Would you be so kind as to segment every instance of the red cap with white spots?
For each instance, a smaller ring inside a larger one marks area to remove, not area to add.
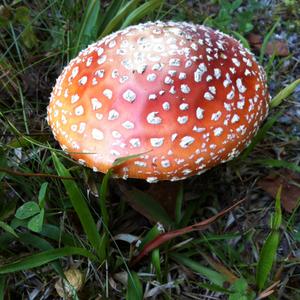
[[[232,37],[204,26],[187,23],[165,22],[156,22],[132,26],[112,34],[91,45],[70,62],[59,77],[53,90],[48,108],[48,121],[55,137],[65,151],[69,152],[73,158],[97,171],[106,172],[117,158],[142,153],[138,158],[129,160],[114,170],[117,176],[146,179],[149,183],[161,180],[177,180],[201,173],[218,164],[232,159],[238,155],[249,143],[267,114],[269,98],[264,70],[257,64],[253,55]]]

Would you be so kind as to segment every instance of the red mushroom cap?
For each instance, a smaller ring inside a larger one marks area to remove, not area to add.
[[[150,182],[161,180],[179,180],[202,172],[220,163],[230,160],[238,155],[249,143],[267,114],[269,98],[264,70],[257,64],[253,55],[232,37],[204,26],[187,23],[165,22],[156,22],[132,26],[114,33],[91,45],[70,62],[59,77],[53,90],[48,108],[48,121],[56,138],[64,150],[70,153],[73,158],[97,171],[106,172],[117,158],[142,153],[147,153],[128,161],[115,169],[116,175],[123,177],[143,178]]]

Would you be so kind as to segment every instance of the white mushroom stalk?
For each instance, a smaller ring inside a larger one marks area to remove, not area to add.
[[[59,77],[53,90],[48,108],[48,121],[55,137],[63,149],[76,159],[97,171],[106,172],[117,158],[140,153],[147,153],[128,161],[115,169],[116,175],[125,178],[129,177],[145,179],[149,182],[155,182],[159,180],[179,180],[197,174],[236,157],[249,143],[267,114],[269,99],[264,71],[257,63],[253,55],[232,37],[204,26],[187,23],[167,22],[157,22],[137,25],[114,33],[91,45],[70,62]]]

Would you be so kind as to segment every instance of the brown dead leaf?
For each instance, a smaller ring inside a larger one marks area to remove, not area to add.
[[[72,289],[76,291],[78,291],[83,287],[84,283],[84,274],[80,271],[77,269],[73,268],[64,272],[64,274],[67,280],[60,278],[55,284],[55,288],[59,296],[64,298],[71,299],[73,294]]]
[[[265,53],[269,55],[271,55],[275,54],[275,55],[284,57],[289,55],[290,54],[288,44],[286,40],[282,40],[274,39],[270,41],[269,41],[266,48]],[[258,34],[250,33],[247,38],[249,43],[254,49],[259,50],[261,49],[263,42],[263,38],[262,36]]]
[[[201,254],[209,264],[211,266],[217,271],[225,276],[230,284],[233,284],[238,278],[232,271],[225,266],[225,265],[202,252],[200,252]]]
[[[277,281],[275,282],[270,286],[259,294],[257,298],[257,300],[263,299],[266,298],[275,292],[275,290],[279,284],[280,282],[281,281]]]
[[[271,55],[276,54],[274,55],[284,57],[289,55],[289,50],[288,46],[287,41],[283,40],[271,40],[267,45],[266,50],[266,54]]]
[[[282,169],[280,172],[272,173],[258,182],[259,187],[268,193],[274,198],[275,198],[277,192],[280,185],[282,185],[281,202],[283,207],[287,212],[291,213],[297,206],[300,199],[300,175],[291,171]]]
[[[259,34],[251,33],[247,36],[247,37],[249,44],[253,47],[259,49],[261,46],[263,42],[263,38]]]

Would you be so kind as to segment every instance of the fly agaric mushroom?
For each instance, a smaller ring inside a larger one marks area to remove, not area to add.
[[[72,157],[96,171],[107,172],[117,158],[143,153],[138,157],[127,161],[113,170],[116,176],[145,179],[149,182],[155,182],[159,180],[179,180],[205,171],[220,163],[233,159],[249,144],[268,112],[269,95],[267,90],[265,73],[255,60],[254,56],[235,39],[225,34],[204,26],[177,22],[152,22],[129,27],[114,33],[91,45],[70,62],[59,77],[53,90],[48,108],[48,121],[55,137],[65,151],[69,152]]]

